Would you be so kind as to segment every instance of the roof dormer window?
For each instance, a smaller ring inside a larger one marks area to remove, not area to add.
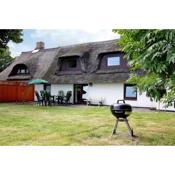
[[[79,56],[68,56],[66,57],[61,57],[60,60],[61,60],[60,63],[60,71],[66,72],[69,71],[79,71],[81,70],[80,59],[79,61]]]
[[[128,67],[127,64],[127,62],[123,59],[124,53],[120,52],[111,52],[107,53],[103,53],[99,54],[98,59],[99,57],[99,65],[98,69],[101,70],[105,71],[105,70],[109,71],[112,70],[112,71],[126,68]]]
[[[26,65],[22,64],[19,64],[15,65],[11,72],[9,76],[22,75],[29,75],[30,74],[28,69]]]

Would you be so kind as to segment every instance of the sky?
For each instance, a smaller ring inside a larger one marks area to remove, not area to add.
[[[89,42],[99,41],[115,39],[119,38],[119,35],[112,32],[112,29],[69,29],[49,30],[43,30],[39,29],[33,30],[35,29],[26,29],[24,30],[23,31],[23,42],[18,44],[11,42],[7,45],[10,47],[11,55],[14,57],[18,56],[24,51],[30,51],[34,49],[37,41],[43,41],[45,44],[45,48],[50,48],[68,45],[80,43]]]

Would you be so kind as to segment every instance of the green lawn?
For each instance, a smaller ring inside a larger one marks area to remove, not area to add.
[[[0,104],[0,145],[175,145],[175,113],[155,112],[133,112],[129,118],[131,126],[134,128],[134,133],[139,137],[133,140],[128,136],[127,129],[124,123],[120,123],[118,135],[111,137],[111,133],[115,119],[111,114],[108,107],[88,107],[84,106],[80,107],[63,107],[59,106],[53,107],[46,107],[30,105],[4,104]]]

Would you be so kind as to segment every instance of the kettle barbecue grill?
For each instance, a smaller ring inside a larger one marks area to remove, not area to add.
[[[133,130],[130,126],[128,122],[127,116],[128,118],[129,116],[132,112],[132,108],[131,105],[127,104],[126,104],[124,100],[117,100],[117,103],[114,104],[110,106],[111,113],[116,117],[116,121],[114,127],[112,131],[112,135],[116,134],[117,126],[118,126],[118,122],[125,122],[129,132],[129,135],[132,137],[134,137]],[[121,102],[123,103],[120,103]]]

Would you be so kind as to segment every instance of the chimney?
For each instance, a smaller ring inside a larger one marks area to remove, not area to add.
[[[36,43],[36,46],[35,50],[40,50],[45,48],[45,46],[44,42],[41,41]]]

